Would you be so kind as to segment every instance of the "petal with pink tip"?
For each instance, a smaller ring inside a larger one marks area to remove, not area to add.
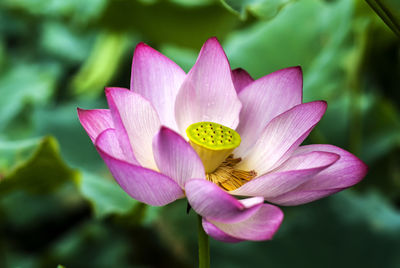
[[[238,167],[245,170],[254,170],[261,175],[272,170],[289,158],[291,153],[301,144],[321,118],[325,112],[327,106],[325,101],[315,101],[298,105],[274,118],[270,122],[267,126],[259,139],[247,156],[239,163]]]
[[[232,80],[237,93],[239,94],[245,87],[254,81],[254,80],[245,70],[241,68],[237,68],[232,71]]]
[[[157,114],[150,103],[140,95],[126,89],[118,88],[108,88],[106,93],[110,108],[113,114],[117,135],[120,128],[120,133],[125,132],[129,139],[130,145],[133,151],[135,157],[139,163],[145,167],[153,169],[157,168],[153,155],[152,148],[152,140],[159,130],[161,125]],[[119,125],[118,122],[122,122]]]
[[[118,159],[110,155],[99,147],[97,149],[109,169],[111,173],[123,190],[133,198],[144,203],[155,206],[162,206],[172,202],[184,196],[183,192],[179,185],[170,178],[162,174],[150,169],[128,163],[128,162]]]
[[[271,199],[270,202],[284,206],[295,206],[304,204],[323,198],[336,193],[345,189],[346,188],[339,188],[337,189],[333,189],[309,191],[297,191],[295,190],[279,196]]]
[[[136,159],[136,158],[132,149],[127,131],[125,127],[120,114],[117,106],[112,96],[111,92],[113,92],[119,90],[115,88],[106,88],[105,93],[109,107],[110,107],[110,112],[113,120],[114,128],[118,137],[118,141],[123,152],[129,159]],[[120,90],[127,90],[125,89],[119,89]]]
[[[259,197],[252,198],[248,201],[241,202],[223,190],[215,184],[204,179],[191,179],[186,182],[185,189],[186,195],[191,206],[197,213],[209,220],[211,219],[223,222],[229,223],[241,221],[256,213],[257,211],[263,203],[263,198]]]
[[[243,239],[238,239],[234,237],[230,236],[215,226],[215,225],[203,218],[202,221],[202,225],[205,232],[210,236],[219,241],[229,243],[235,243],[243,241]]]
[[[180,133],[186,137],[185,129],[190,125],[197,122],[206,121],[214,122],[235,129],[239,121],[239,115],[241,104],[237,96],[232,80],[229,63],[223,50],[216,38],[210,38],[204,45],[195,64],[186,77],[177,96],[175,104],[175,114]]]
[[[157,51],[143,43],[139,43],[136,48],[133,57],[131,79],[131,89],[145,98],[153,104],[159,116],[161,123],[175,130],[177,130],[174,111],[175,99],[180,87],[186,76],[185,72],[175,63]]]
[[[274,72],[253,82],[240,92],[239,97],[242,104],[242,108],[239,119],[239,124],[236,130],[241,136],[242,140],[240,147],[235,150],[235,154],[244,158],[254,144],[255,144],[267,125],[273,118],[297,105],[301,104],[302,100],[302,72],[300,67],[291,67]]]
[[[317,144],[313,145],[300,146],[294,153],[294,155],[307,153],[316,150],[334,153],[340,155],[340,159],[335,163],[329,167],[314,176],[309,180],[295,189],[285,194],[270,200],[272,202],[283,205],[297,205],[307,203],[319,199],[350,187],[361,181],[367,172],[367,166],[359,159],[350,153],[336,146],[325,144]]]
[[[262,204],[260,208],[257,212],[253,214],[249,217],[242,221],[233,223],[229,223],[215,222],[217,221],[206,219],[226,235],[239,240],[248,240],[257,241],[270,240],[279,228],[281,223],[283,219],[283,213],[278,207],[268,204]],[[218,235],[214,238],[219,239],[222,235]],[[209,234],[212,235],[217,232],[214,232]]]
[[[301,186],[302,189],[315,190],[320,190],[340,188],[346,188],[354,185],[361,181],[366,174],[368,169],[367,165],[358,158],[349,152],[336,146],[325,144],[315,144],[311,145],[300,146],[293,154],[297,155],[317,151],[323,151],[340,155],[340,159],[336,163],[320,173],[305,184]]]
[[[113,128],[114,126],[110,110],[104,109],[100,109],[88,110],[77,108],[78,115],[80,122],[92,141],[94,143],[98,135],[103,131],[109,128]]]
[[[121,148],[118,140],[118,136],[116,130],[110,128],[103,131],[103,132],[99,134],[95,142],[95,146],[111,156],[117,159],[122,160],[128,162],[132,164],[139,165],[139,164],[136,159],[130,159],[126,156]]]
[[[237,189],[230,192],[232,194],[244,196],[262,196],[268,201],[272,198],[278,196],[294,189],[309,180],[315,175],[335,163],[339,159],[339,155],[335,154],[335,153],[321,152],[316,151],[297,155],[290,158],[278,168],[270,173],[264,175],[256,178],[250,181]]]
[[[205,178],[205,171],[202,163],[199,157],[187,141],[183,139],[180,135],[165,127],[163,126],[153,140],[153,149],[155,160],[160,171],[164,174],[172,178],[183,188],[185,184],[186,180],[193,178]]]

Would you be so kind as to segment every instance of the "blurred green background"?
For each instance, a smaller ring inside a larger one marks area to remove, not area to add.
[[[55,267],[59,264],[69,267],[195,267],[197,263],[196,217],[194,213],[186,214],[186,201],[182,200],[161,208],[147,207],[130,198],[115,183],[78,121],[76,108],[107,108],[103,92],[105,86],[129,87],[131,61],[135,45],[142,41],[159,50],[188,71],[193,64],[204,41],[211,36],[218,36],[233,66],[245,68],[256,79],[280,68],[302,65],[304,73],[304,101],[324,99],[328,101],[328,111],[306,143],[330,143],[350,150],[369,165],[369,174],[359,185],[336,195],[300,207],[284,207],[285,221],[272,241],[226,244],[211,240],[211,266],[220,267],[400,267],[400,39],[396,35],[400,19],[400,4],[397,0],[367,1],[379,8],[378,2],[384,3],[383,21],[365,1],[347,0],[111,0],[0,0],[0,267]]]

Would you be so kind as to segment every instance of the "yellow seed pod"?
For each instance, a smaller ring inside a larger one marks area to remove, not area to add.
[[[210,173],[216,169],[229,155],[236,148],[240,145],[241,139],[239,134],[235,130],[213,122],[199,122],[189,126],[186,130],[186,133],[192,146],[198,154],[202,161],[205,168],[206,173]]]

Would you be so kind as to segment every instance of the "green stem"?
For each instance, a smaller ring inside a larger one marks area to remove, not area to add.
[[[366,0],[366,1],[369,5],[375,12],[384,22],[399,38],[400,36],[400,26],[396,19],[390,11],[384,4],[377,0]]]
[[[209,240],[208,236],[203,229],[202,224],[202,218],[199,214],[198,216],[198,238],[199,258],[199,268],[209,268],[210,266],[209,241]]]

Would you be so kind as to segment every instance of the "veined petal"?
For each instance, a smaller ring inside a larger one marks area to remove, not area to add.
[[[175,114],[178,126],[181,134],[186,137],[185,131],[188,126],[194,123],[204,121],[209,121],[220,124],[235,129],[238,123],[241,105],[236,93],[232,80],[229,63],[223,50],[216,38],[210,38],[204,45],[195,64],[186,77],[177,96],[175,104]]]
[[[252,180],[235,190],[230,192],[232,194],[244,196],[262,196],[268,201],[272,198],[278,196],[296,188],[307,181],[320,172],[336,162],[340,156],[334,153],[322,152],[314,151],[316,152],[311,152],[297,155],[290,158],[278,168],[270,173],[263,175]]]
[[[204,179],[194,179],[186,181],[185,190],[188,201],[194,210],[199,214],[209,220],[213,219],[221,222],[230,223],[244,220],[257,212],[263,203],[263,198],[259,197],[252,198],[248,201],[243,201],[241,202],[223,190],[215,184]]]
[[[311,202],[328,196],[336,193],[345,189],[346,188],[338,188],[336,189],[319,190],[311,191],[313,190],[307,191],[298,191],[294,190],[279,196],[270,199],[270,202],[284,206],[295,206]]]
[[[257,241],[270,240],[279,228],[281,223],[283,219],[283,213],[278,207],[268,204],[262,204],[260,208],[253,214],[249,217],[242,221],[237,222],[233,223],[223,223],[212,220],[207,219],[207,221],[211,223],[220,230],[227,235],[233,238],[240,240],[250,240]],[[217,234],[214,238],[218,240],[222,236]],[[215,232],[211,233],[210,231],[210,235],[216,234]]]
[[[177,131],[177,126],[175,120],[174,108],[176,96],[181,85],[186,76],[185,72],[175,63],[157,51],[143,43],[139,43],[136,48],[133,57],[131,79],[131,90],[139,94],[152,103],[158,113],[161,123]]]
[[[187,141],[183,139],[180,135],[165,127],[162,127],[153,140],[153,149],[155,160],[160,171],[173,179],[183,188],[187,180],[193,178],[205,178],[205,171],[200,158]]]
[[[241,157],[245,157],[248,152],[255,143],[267,125],[273,118],[299,104],[302,102],[302,72],[300,67],[291,67],[274,72],[255,81],[248,85],[238,96],[242,104],[242,108],[240,114],[239,124],[236,130],[242,137],[242,142],[239,148],[235,149],[235,154]]]
[[[270,200],[270,201],[278,204],[290,206],[294,205],[298,205],[310,202],[338,192],[352,186],[361,181],[367,172],[367,166],[359,159],[350,153],[336,146],[325,144],[316,144],[314,145],[308,145],[299,147],[294,153],[295,155],[313,151],[316,150],[334,153],[340,155],[340,159],[332,165],[314,176],[309,180],[295,189],[285,194]]]
[[[162,206],[172,202],[185,195],[179,185],[170,178],[162,174],[150,169],[128,163],[128,162],[118,159],[110,155],[99,147],[96,148],[108,167],[111,173],[123,190],[136,200],[154,206]]]
[[[115,127],[114,126],[110,110],[104,109],[100,109],[88,110],[77,108],[78,114],[79,119],[81,124],[86,131],[93,143],[94,143],[97,137],[100,133],[106,129]]]
[[[263,174],[274,169],[290,157],[290,154],[301,144],[321,118],[325,112],[327,106],[325,101],[315,101],[298,105],[274,118],[270,122],[267,126],[259,139],[247,156],[239,163],[238,168],[246,170],[254,170],[259,174]]]
[[[327,189],[344,188],[350,187],[356,184],[362,180],[366,174],[368,169],[367,165],[358,158],[349,152],[336,146],[325,144],[315,144],[311,145],[300,146],[293,154],[297,155],[317,151],[322,151],[335,154],[340,155],[340,159],[331,166],[312,178],[312,179],[305,184],[301,186],[302,189],[323,190]]]
[[[203,218],[202,221],[202,225],[205,232],[210,236],[219,241],[229,243],[235,243],[240,242],[245,240],[241,239],[238,239],[229,235],[225,233],[210,222]]]
[[[245,87],[254,81],[254,80],[245,70],[241,68],[237,68],[237,69],[232,70],[232,80],[237,93],[239,94]]]
[[[104,152],[113,157],[119,160],[122,160],[131,163],[131,164],[140,165],[137,161],[136,159],[129,159],[129,157],[125,155],[119,144],[118,137],[117,133],[115,129],[110,128],[103,131],[103,132],[99,134],[95,141],[95,146],[100,149]]]
[[[153,169],[157,168],[153,155],[152,148],[152,140],[159,130],[161,125],[157,114],[150,103],[140,95],[126,89],[118,88],[108,88],[106,92],[107,99],[114,119],[117,134],[124,135],[125,133],[128,138],[135,157],[139,163],[145,167]],[[122,149],[124,149],[123,144],[121,144]]]

